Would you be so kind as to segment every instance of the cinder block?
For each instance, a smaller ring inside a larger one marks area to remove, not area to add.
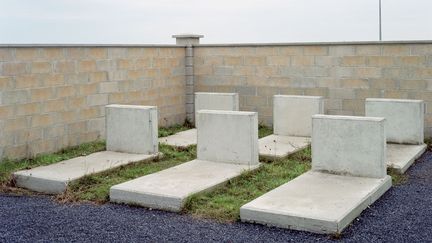
[[[197,121],[198,121],[197,112],[202,109],[211,110],[216,110],[239,111],[239,97],[238,93],[222,93],[200,92],[195,92],[195,122],[196,127],[198,126]]]
[[[224,111],[198,110],[198,118],[199,124],[197,138],[198,145],[197,150],[197,156],[198,160],[212,161],[215,162],[241,164],[254,165],[258,165],[258,114],[254,112]]]
[[[158,120],[157,107],[153,106],[116,105],[108,105],[106,108],[106,129],[107,137],[106,135],[107,150],[121,152],[145,154],[154,154],[158,152]]]
[[[323,97],[317,96],[305,96],[283,95],[275,95],[273,98],[273,106],[274,128],[274,134],[278,135],[295,136],[310,137],[312,128],[312,115],[324,113],[324,102]]]
[[[312,118],[312,170],[355,176],[375,178],[384,178],[386,175],[386,152],[385,145],[386,147],[385,124],[384,126],[385,118],[379,117],[364,117],[342,116],[314,115]]]
[[[365,105],[365,112],[366,116],[377,117],[385,117],[387,129],[386,133],[387,138],[387,142],[411,144],[424,144],[424,122],[425,104],[423,100],[386,99],[368,98]]]

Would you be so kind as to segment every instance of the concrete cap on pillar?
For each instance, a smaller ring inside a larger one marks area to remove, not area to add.
[[[173,38],[176,38],[176,44],[179,45],[187,45],[189,44],[194,45],[198,45],[199,43],[200,38],[203,38],[204,36],[205,35],[191,34],[179,34],[175,35],[172,35]]]

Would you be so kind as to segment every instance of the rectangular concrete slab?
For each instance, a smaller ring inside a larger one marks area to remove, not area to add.
[[[17,186],[29,189],[34,191],[51,194],[59,194],[65,191],[69,183],[90,174],[97,173],[135,162],[157,159],[158,154],[152,155],[134,154],[109,151],[104,151],[91,154],[87,156],[83,156],[67,160],[51,165],[38,167],[28,170],[24,170],[13,173]]]
[[[324,114],[324,106],[323,97],[319,96],[306,96],[284,95],[273,95],[273,120],[274,134],[277,135],[310,137],[312,129],[312,115],[319,114]]]
[[[106,108],[106,142],[107,150],[119,152],[143,154],[154,154],[158,152],[158,122],[157,107],[153,106],[120,105],[108,105]]]
[[[388,99],[368,98],[365,104],[365,115],[371,117],[382,117],[386,118],[386,130],[387,142],[406,144],[424,144],[424,123],[425,103],[421,100]]]
[[[385,147],[386,143],[385,134],[384,118],[367,117],[343,116],[315,115],[312,118],[313,122],[312,149],[312,170],[327,171],[332,173],[377,178],[383,178],[386,174],[386,151]]]
[[[243,164],[238,164],[214,162],[199,160],[194,160],[153,174],[145,176],[111,187],[110,192],[110,202],[133,204],[151,208],[177,212],[181,211],[187,197],[199,192],[210,190],[219,185],[239,175],[244,171],[254,169],[258,167],[258,165],[251,166]]]
[[[255,165],[259,163],[258,154],[258,114],[254,112],[227,111],[202,110],[198,112],[198,120],[200,124],[197,133],[197,158],[201,160],[217,162],[243,164],[250,164]]]
[[[303,149],[310,145],[310,138],[306,137],[300,137],[286,136],[276,135],[272,134],[272,135],[267,136],[258,140],[259,144],[259,156],[265,159],[280,159],[286,157],[291,154]]]
[[[424,153],[427,147],[426,144],[417,145],[395,144],[387,144],[387,166],[394,169],[397,173],[401,174],[405,173],[408,169],[415,161],[418,158]]]
[[[180,148],[186,148],[190,146],[198,144],[197,143],[197,129],[190,129],[165,137],[163,137],[159,138],[159,143],[168,145]]]
[[[387,176],[378,179],[374,178],[356,177],[336,175],[312,171],[310,171],[246,204],[240,208],[240,216],[242,221],[247,222],[252,222],[291,229],[298,230],[302,230],[319,233],[340,233],[354,219],[364,210],[388,190],[391,186],[391,177]]]
[[[195,92],[195,126],[198,127],[198,111],[203,110],[217,110],[238,111],[239,109],[239,97],[238,93],[226,93],[204,92]]]

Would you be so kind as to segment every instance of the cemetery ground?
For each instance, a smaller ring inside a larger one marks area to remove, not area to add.
[[[271,161],[261,161],[265,164],[257,170],[243,173],[240,177],[233,179],[211,192],[200,193],[188,199],[184,212],[198,218],[212,219],[221,222],[233,222],[239,220],[239,208],[246,203],[300,175],[310,169],[311,159],[310,147],[290,156],[286,159]],[[57,204],[66,203],[80,204],[88,202],[99,204],[109,202],[109,188],[116,184],[149,174],[189,161],[196,158],[196,145],[186,149],[177,149],[162,144],[159,149],[163,154],[162,158],[149,162],[140,162],[124,166],[105,172],[87,176],[69,185],[69,189],[65,193],[53,197]],[[42,165],[52,164],[63,160],[104,150],[106,145],[102,140],[93,143],[83,144],[73,148],[65,149],[57,153],[37,156],[36,158],[17,161],[4,161],[0,165],[0,192],[16,195],[37,195],[37,193],[13,187],[15,183],[11,179],[11,173],[18,170],[32,168]],[[188,126],[175,126],[168,128],[159,129],[159,136],[167,136],[189,128]],[[408,181],[408,176],[395,174],[390,169],[389,173],[392,177],[394,186],[402,185]],[[272,133],[272,129],[260,125],[259,138]],[[351,228],[346,229],[350,233]]]

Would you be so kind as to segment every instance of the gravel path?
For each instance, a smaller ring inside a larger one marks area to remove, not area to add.
[[[140,208],[108,204],[100,206],[86,204],[76,205],[61,205],[54,202],[48,197],[39,196],[35,197],[0,195],[0,242],[75,242],[100,242],[105,241],[116,242],[159,241],[168,242],[201,242],[206,241],[253,242],[282,242],[293,241],[297,242],[332,241],[329,236],[280,229],[242,223],[224,224],[194,219],[189,216]],[[390,189],[384,196],[368,209],[348,228],[343,233],[341,240],[349,242],[432,242],[432,152],[426,152],[408,172],[410,178],[408,183]]]

